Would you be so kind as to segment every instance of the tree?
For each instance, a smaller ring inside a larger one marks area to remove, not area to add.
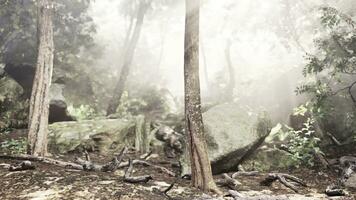
[[[307,63],[303,70],[303,74],[306,78],[307,82],[297,88],[297,93],[302,94],[307,94],[311,96],[310,102],[306,104],[312,115],[325,130],[336,133],[346,139],[351,135],[352,137],[356,132],[356,97],[355,92],[356,78],[355,80],[356,72],[356,34],[355,29],[356,23],[352,17],[330,6],[325,6],[320,8],[321,14],[321,24],[323,25],[320,32],[325,31],[315,41],[316,51],[312,54],[307,54]]]
[[[201,109],[200,83],[199,76],[199,20],[200,0],[186,0],[186,19],[185,23],[184,64],[185,99],[185,128],[186,134],[189,138],[189,143],[191,167],[192,181],[193,186],[199,188],[204,191],[219,191],[213,179],[211,167],[207,151],[207,145],[204,137],[202,116]]]
[[[138,41],[140,37],[143,24],[146,13],[150,5],[152,0],[144,0],[139,2],[137,13],[136,22],[134,29],[132,26],[132,21],[131,21],[129,29],[127,33],[127,42],[125,42],[125,54],[123,58],[124,60],[122,65],[119,79],[114,89],[112,98],[110,100],[107,110],[107,115],[115,113],[117,108],[120,103],[121,97],[124,91],[126,82],[130,71],[130,67],[132,63],[134,54]],[[133,32],[131,36],[131,29],[133,29]]]
[[[39,0],[38,3],[38,51],[35,76],[33,86],[30,103],[29,127],[28,140],[28,153],[37,156],[45,156],[47,153],[47,138],[48,126],[49,104],[49,90],[51,83],[52,73],[53,69],[54,53],[53,28],[52,15],[53,5],[51,0]]]

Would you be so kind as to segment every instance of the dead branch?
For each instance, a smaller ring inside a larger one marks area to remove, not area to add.
[[[144,154],[140,156],[140,159],[144,160],[148,160],[149,159],[153,152],[152,150],[150,151],[149,152]]]
[[[215,182],[219,185],[229,187],[230,189],[234,189],[236,186],[241,185],[243,185],[240,182],[235,179],[234,179],[227,174],[226,173],[222,174],[223,178],[223,179],[218,180]]]
[[[127,151],[127,148],[125,147],[120,151],[119,155],[114,157],[111,161],[104,165],[102,165],[96,164],[92,162],[88,153],[86,151],[85,154],[86,160],[82,160],[81,158],[77,158],[76,157],[75,162],[83,166],[83,170],[86,171],[94,171],[111,172],[115,172],[118,168],[123,158]]]
[[[124,156],[127,152],[128,151],[127,147],[125,147],[120,151],[119,155],[114,157],[113,160],[102,167],[102,171],[105,172],[115,172],[118,168],[120,164],[121,163]]]
[[[2,159],[17,160],[25,160],[44,163],[54,165],[61,167],[69,168],[70,169],[83,170],[83,166],[75,163],[67,162],[53,159],[45,157],[40,157],[28,155],[0,155],[1,160]]]
[[[259,184],[266,186],[271,186],[271,185],[273,182],[278,180],[281,183],[287,187],[291,189],[295,192],[298,193],[299,191],[296,185],[307,187],[307,185],[300,179],[294,176],[286,174],[278,173],[271,173]]]
[[[129,161],[129,166],[125,173],[124,177],[124,181],[130,183],[147,183],[148,181],[154,179],[149,175],[141,176],[137,176],[135,177],[131,176],[133,171],[133,163],[130,158]]]
[[[156,165],[150,163],[146,161],[140,160],[132,160],[132,164],[135,165],[139,164],[144,166],[148,166],[158,170],[163,173],[165,173],[169,175],[170,176],[175,177],[176,175],[175,173],[171,171],[166,168]],[[128,162],[123,162],[117,167],[119,168],[123,168],[129,166],[129,162],[127,161]]]

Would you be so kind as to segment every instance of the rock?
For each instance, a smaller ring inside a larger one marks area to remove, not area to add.
[[[115,119],[101,119],[97,120],[90,120],[74,122],[60,122],[49,125],[49,148],[53,151],[61,153],[67,153],[72,151],[81,149],[96,150],[103,153],[111,149],[119,149],[125,145],[133,145],[135,140],[135,120]]]
[[[31,65],[27,64],[17,64],[19,65],[11,64],[6,64],[4,71],[12,78],[23,88],[24,94],[25,96],[29,98],[31,95],[32,86],[34,77],[35,69],[36,68]]]
[[[34,77],[35,69],[32,65],[26,64],[7,64],[4,69],[7,78],[12,80],[12,82],[16,82],[17,87],[20,86],[22,92],[22,97],[29,99],[31,96],[32,86]],[[68,114],[67,108],[67,104],[63,94],[64,85],[55,83],[52,83],[50,90],[50,102],[49,121],[50,123],[64,121],[72,121],[76,119]],[[17,92],[18,91],[8,86],[10,92],[11,91]],[[13,101],[18,101],[20,96],[16,96],[18,97]],[[1,99],[1,93],[0,95],[0,101]]]
[[[53,83],[52,85],[51,83],[50,94],[50,100],[49,119],[49,123],[59,122],[64,121],[74,121],[75,119],[74,117],[70,115],[67,109],[67,105],[65,97],[63,95],[63,91],[64,85],[55,83]]]
[[[348,188],[356,190],[356,173],[354,173],[350,176],[352,177],[349,177],[345,183],[345,186]]]
[[[10,76],[5,75],[4,77],[0,78],[0,118],[1,124],[0,131],[8,127],[19,128],[26,126],[27,120],[28,106],[28,102],[23,96],[23,90],[21,86],[14,80]]]
[[[273,148],[261,148],[254,152],[251,157],[246,160],[242,163],[244,169],[248,171],[252,171],[256,170],[262,172],[268,172],[274,170],[283,170],[288,169],[294,166],[295,166],[295,161],[291,160],[291,156],[288,152]]]
[[[216,174],[224,172],[233,171],[237,170],[237,166],[245,159],[256,149],[257,149],[264,140],[266,136],[268,136],[271,127],[270,122],[266,117],[259,117],[246,109],[234,104],[222,104],[212,108],[203,114],[203,118],[205,129],[205,134],[208,146],[209,155],[211,162],[213,173]]]

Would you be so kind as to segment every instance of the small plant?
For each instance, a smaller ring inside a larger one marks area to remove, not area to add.
[[[76,117],[77,120],[81,120],[92,119],[95,115],[95,111],[91,106],[87,105],[81,105],[80,107],[76,108],[72,105],[68,106],[68,111],[72,116]]]
[[[315,162],[314,157],[315,157],[315,153],[322,154],[323,154],[319,147],[320,139],[316,136],[313,124],[314,124],[314,120],[312,118],[308,118],[306,122],[303,124],[303,128],[299,130],[295,130],[291,128],[289,128],[289,133],[291,138],[289,141],[288,147],[288,151],[292,154],[292,159],[297,162],[296,168],[300,167],[300,165],[304,165],[312,167],[315,166]]]
[[[7,140],[1,143],[0,146],[3,151],[8,152],[12,154],[21,154],[26,153],[27,144],[27,140],[23,138],[17,140],[13,139]]]

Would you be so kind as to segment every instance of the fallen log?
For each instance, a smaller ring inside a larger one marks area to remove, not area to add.
[[[133,163],[130,158],[129,161],[129,166],[125,173],[124,177],[124,181],[130,183],[147,183],[148,181],[153,179],[150,175],[138,176],[134,177],[133,175],[132,177],[133,167]]]

